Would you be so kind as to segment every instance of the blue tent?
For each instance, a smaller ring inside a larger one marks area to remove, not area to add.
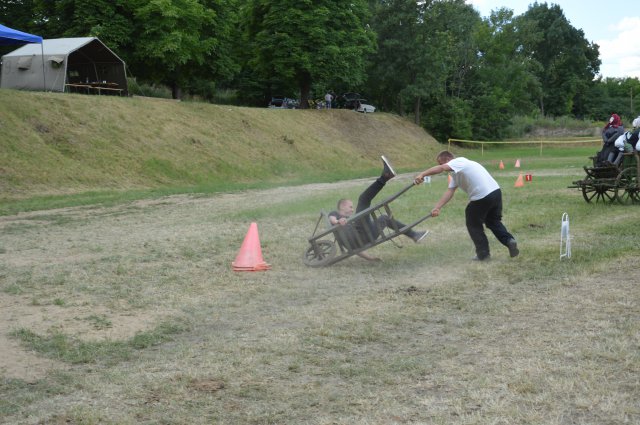
[[[0,45],[26,44],[27,43],[42,43],[42,37],[15,30],[0,24]]]

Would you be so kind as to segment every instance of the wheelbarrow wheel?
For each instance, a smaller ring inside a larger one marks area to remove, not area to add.
[[[334,242],[326,240],[319,240],[312,243],[305,251],[303,259],[304,264],[311,267],[320,267],[325,265],[336,255],[337,249]]]

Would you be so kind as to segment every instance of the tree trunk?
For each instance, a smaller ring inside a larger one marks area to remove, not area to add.
[[[404,118],[405,114],[405,111],[404,111],[402,99],[400,95],[398,94],[396,97],[396,108],[398,115],[403,116]]]
[[[415,124],[419,126],[421,121],[421,96],[420,98],[419,96],[415,98],[414,105],[414,120]]]
[[[304,72],[299,78],[300,94],[300,109],[309,109],[309,96],[311,85],[311,77],[308,73]]]
[[[175,99],[181,100],[182,98],[182,90],[180,86],[176,83],[172,83],[171,87],[172,93],[172,98]]]

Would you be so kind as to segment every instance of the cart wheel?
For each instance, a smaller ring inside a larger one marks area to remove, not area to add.
[[[305,251],[303,259],[304,264],[311,267],[320,267],[326,265],[335,255],[337,250],[336,246],[332,241],[324,240],[319,240],[312,243]]]
[[[601,201],[604,202],[613,202],[616,198],[616,189],[609,184],[597,183],[591,183],[589,184],[584,184],[582,187],[582,193],[585,200],[590,203],[592,200],[597,203]]]
[[[638,182],[637,170],[634,168],[627,168],[619,174],[616,180],[616,198],[621,204],[640,203],[640,189]]]

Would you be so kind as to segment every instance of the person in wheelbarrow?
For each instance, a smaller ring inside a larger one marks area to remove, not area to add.
[[[502,195],[499,185],[486,169],[480,164],[463,157],[456,158],[450,151],[440,151],[436,158],[438,165],[430,168],[416,175],[413,183],[418,184],[423,183],[424,177],[452,171],[452,177],[449,183],[448,188],[436,204],[431,213],[432,217],[437,217],[440,213],[441,208],[450,201],[459,187],[469,196],[469,202],[465,211],[467,230],[475,246],[476,254],[472,259],[478,261],[490,260],[489,242],[485,234],[484,225],[491,230],[500,243],[507,247],[511,257],[516,257],[519,253],[517,242],[502,223]]]
[[[349,199],[340,199],[337,204],[337,210],[329,213],[328,217],[331,224],[343,226],[338,233],[338,242],[344,247],[355,249],[365,244],[375,241],[385,228],[400,229],[406,225],[386,215],[382,214],[374,220],[370,215],[366,215],[354,222],[349,223],[348,219],[354,214],[353,201]],[[373,200],[389,180],[397,175],[385,155],[381,157],[383,164],[383,172],[359,197],[355,213],[356,214],[370,207]],[[403,233],[417,243],[421,242],[429,232],[410,229]],[[368,261],[381,261],[380,258],[374,257],[363,251],[357,254]]]

